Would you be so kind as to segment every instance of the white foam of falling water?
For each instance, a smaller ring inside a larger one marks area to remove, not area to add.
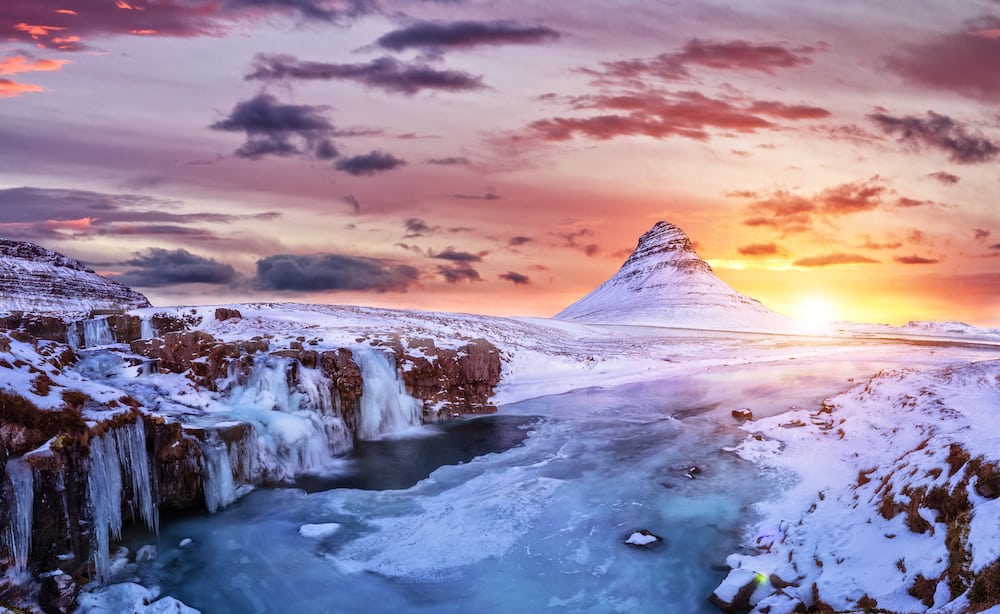
[[[82,334],[80,324],[78,321],[67,323],[66,343],[75,351],[81,348]]]
[[[204,472],[204,494],[206,507],[211,514],[237,500],[237,490],[229,451],[226,444],[213,434],[208,441],[204,441],[199,444],[202,454],[202,461]]]
[[[14,497],[11,503],[10,524],[4,534],[4,540],[9,551],[13,555],[15,569],[19,574],[26,571],[30,547],[33,518],[34,492],[34,481],[33,470],[27,462],[20,458],[8,460],[6,464],[6,473],[11,485]]]
[[[360,400],[361,412],[358,437],[362,439],[376,439],[383,435],[420,425],[422,402],[407,394],[396,367],[394,356],[378,350],[369,348],[358,348],[353,350],[353,356],[361,371],[364,384],[362,396]]]
[[[145,435],[142,419],[137,419],[134,423],[109,430],[103,435],[90,439],[90,469],[88,475],[88,501],[93,519],[95,546],[92,557],[97,578],[106,583],[111,577],[109,551],[110,541],[119,539],[121,535],[123,504],[128,506],[134,517],[137,511],[147,528],[154,532],[158,532],[158,516],[152,492],[149,467],[145,447]],[[124,502],[123,479],[127,476],[132,495]]]
[[[106,318],[100,318],[87,320],[83,321],[84,347],[93,347],[114,344],[115,340]]]
[[[141,318],[140,331],[140,335],[142,339],[148,339],[153,338],[157,336],[155,328],[152,323],[152,319],[148,317]]]

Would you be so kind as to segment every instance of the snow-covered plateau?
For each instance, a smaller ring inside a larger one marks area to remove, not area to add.
[[[660,223],[641,240],[621,285],[566,310],[558,319],[510,318],[344,306],[261,303],[138,309],[117,313],[12,313],[0,331],[0,566],[0,607],[44,612],[535,612],[784,612],[805,611],[974,612],[1000,605],[1000,436],[994,427],[1000,407],[1000,333],[950,324],[892,327],[845,325],[825,336],[790,335],[779,317],[716,286],[679,229]],[[656,293],[702,288],[656,313],[655,302],[639,302],[642,317],[610,319],[614,300],[627,307],[636,291],[628,281],[649,273]],[[688,301],[724,305],[697,322]]]

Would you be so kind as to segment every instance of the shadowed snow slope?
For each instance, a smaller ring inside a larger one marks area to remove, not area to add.
[[[588,322],[728,330],[783,331],[795,329],[791,320],[764,307],[760,302],[739,293],[716,276],[709,265],[697,255],[689,239],[680,228],[661,220],[641,237],[636,248],[617,273],[596,289],[555,316],[559,319]]]
[[[149,306],[149,301],[141,294],[119,283],[102,277],[79,262],[31,243],[0,239],[0,312],[21,311],[39,313],[56,311],[61,312],[83,313],[98,309],[129,309]]]

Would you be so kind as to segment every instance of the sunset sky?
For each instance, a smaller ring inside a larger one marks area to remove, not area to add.
[[[820,296],[840,319],[900,323],[913,319],[957,320],[1000,327],[1000,4],[997,0],[877,2],[770,0],[751,2],[437,0],[6,0],[0,11],[0,236],[32,241],[75,258],[142,291],[157,305],[254,300],[290,300],[515,315],[553,315],[615,272],[645,230],[662,218],[684,229],[721,278],[776,310],[792,314]]]

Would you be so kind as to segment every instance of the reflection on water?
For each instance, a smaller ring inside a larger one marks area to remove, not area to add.
[[[502,452],[521,444],[527,436],[528,430],[534,419],[523,416],[495,415],[425,427],[418,436],[390,438],[373,441],[357,441],[353,450],[336,469],[302,475],[295,481],[295,485],[309,493],[339,488],[371,490],[405,489],[428,477],[434,470],[445,465],[457,465],[490,453]]]

